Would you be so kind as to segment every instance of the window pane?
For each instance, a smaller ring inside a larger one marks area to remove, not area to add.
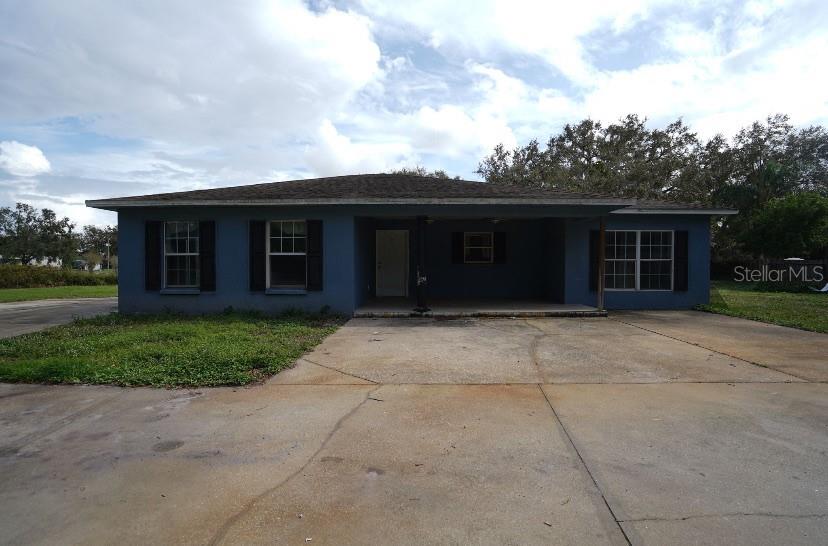
[[[470,247],[481,246],[492,246],[492,233],[466,233],[466,246],[472,246]]]
[[[293,232],[293,222],[291,221],[289,222],[281,222],[281,228],[282,236],[292,236]]]
[[[270,223],[270,234],[272,238],[280,237],[282,233],[281,228],[281,222],[275,221]]]
[[[294,246],[294,252],[300,253],[299,252],[303,253],[306,252],[306,242],[305,238],[295,238],[293,242]]]
[[[295,236],[304,236],[305,234],[305,222],[303,221],[295,221],[293,227],[293,232]]]
[[[465,249],[465,261],[471,263],[488,263],[492,262],[492,249],[489,247],[472,247]]]
[[[306,257],[303,255],[272,255],[270,258],[270,269],[271,287],[299,287],[304,288],[306,284]]]
[[[286,253],[290,253],[294,252],[293,239],[291,238],[283,238],[281,246],[281,252]]]
[[[199,281],[198,256],[190,255],[171,255],[166,257],[166,286],[171,287],[195,287],[199,285]]]

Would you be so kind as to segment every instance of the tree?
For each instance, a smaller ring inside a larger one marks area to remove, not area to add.
[[[818,258],[823,257],[828,246],[828,198],[813,192],[807,192],[773,199],[750,219],[750,225],[742,234],[741,239],[746,248],[758,256],[769,258],[781,258],[793,256]]]
[[[97,252],[103,256],[105,263],[108,257],[111,260],[118,252],[118,231],[117,226],[109,226],[99,227],[92,225],[85,225],[81,233],[79,239],[79,249],[81,253],[92,251]],[[112,267],[111,263],[106,263],[106,267]]]
[[[82,254],[86,269],[90,272],[94,271],[95,267],[101,264],[103,260],[102,255],[97,252],[93,251],[87,251]]]
[[[756,215],[772,200],[803,192],[828,196],[828,131],[819,126],[795,129],[785,115],[778,114],[749,125],[730,138],[718,134],[707,140],[701,139],[679,119],[663,128],[647,128],[646,120],[631,114],[607,126],[590,119],[564,126],[559,133],[551,136],[543,148],[536,139],[511,151],[499,145],[479,163],[477,172],[489,183],[540,187],[576,192],[594,192],[613,196],[664,199],[703,203],[709,206],[740,209],[739,215],[717,220],[713,226],[714,258],[721,261],[741,258],[745,250],[746,235]]]
[[[49,209],[38,210],[26,203],[17,203],[14,209],[7,207],[0,209],[0,253],[6,261],[17,260],[26,265],[32,261],[45,259],[51,262],[59,260],[68,265],[75,253],[74,224],[66,217],[59,219],[54,212]]]
[[[449,179],[450,177],[445,171],[441,170],[428,171],[425,167],[419,165],[412,168],[405,167],[391,171],[391,174],[409,175],[445,179]],[[455,176],[454,179],[459,180],[460,176]]]

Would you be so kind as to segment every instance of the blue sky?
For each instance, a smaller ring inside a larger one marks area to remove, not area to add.
[[[542,141],[568,123],[588,117],[608,122],[632,112],[648,118],[653,126],[681,117],[705,138],[719,132],[729,135],[750,122],[778,112],[788,113],[796,125],[828,123],[828,2],[761,0],[744,2],[655,0],[554,2],[475,0],[391,2],[370,0],[301,2],[297,0],[231,2],[200,0],[123,2],[1,0],[0,11],[0,207],[22,201],[54,209],[80,223],[114,223],[114,214],[84,208],[85,199],[363,172],[378,172],[419,164],[473,180],[478,162],[499,142],[513,148],[535,137]]]

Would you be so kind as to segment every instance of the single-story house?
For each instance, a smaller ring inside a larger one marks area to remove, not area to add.
[[[687,308],[709,301],[710,218],[737,212],[686,204],[406,175],[370,174],[269,183],[232,187],[87,201],[87,206],[117,211],[120,245],[119,306],[122,313],[163,311],[216,312],[229,308],[274,311],[295,308],[314,312],[324,308],[349,315],[375,301],[392,301],[408,308],[425,309],[439,301],[525,301],[617,309],[654,308]]]

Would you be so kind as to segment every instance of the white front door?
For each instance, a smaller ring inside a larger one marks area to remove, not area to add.
[[[408,230],[376,230],[376,297],[391,296],[408,296],[408,257],[409,253],[408,244],[409,234]]]

